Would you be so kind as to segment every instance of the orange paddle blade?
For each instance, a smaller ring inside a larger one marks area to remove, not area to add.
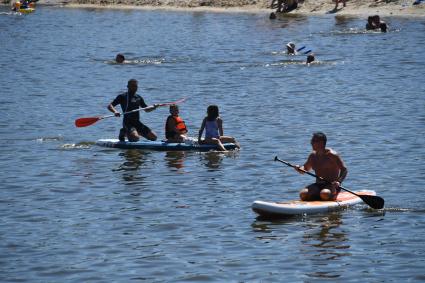
[[[76,127],[86,127],[91,125],[102,119],[102,117],[88,117],[86,118],[80,118],[75,120],[75,123]]]

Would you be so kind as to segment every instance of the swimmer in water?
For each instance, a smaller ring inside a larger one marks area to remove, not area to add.
[[[292,42],[288,42],[290,43],[286,44],[287,52],[288,55],[296,55],[295,44]]]
[[[124,55],[120,53],[118,54],[117,54],[115,59],[116,63],[120,63],[118,64],[124,63],[125,59]]]
[[[308,65],[314,61],[315,61],[315,58],[314,54],[309,54],[307,57],[306,64]]]

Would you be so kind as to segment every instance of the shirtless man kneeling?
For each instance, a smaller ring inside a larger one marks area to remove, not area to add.
[[[302,170],[308,171],[312,169],[314,170],[316,175],[321,177],[325,180],[316,179],[316,182],[308,186],[300,191],[300,197],[302,201],[324,200],[324,201],[335,200],[340,190],[340,185],[345,178],[348,172],[342,159],[336,152],[329,148],[326,148],[327,139],[325,134],[321,132],[318,132],[313,134],[311,141],[313,151],[312,152],[303,166],[297,166],[296,170],[301,174],[305,173]]]

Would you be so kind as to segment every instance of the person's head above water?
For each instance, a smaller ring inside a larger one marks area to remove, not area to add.
[[[314,61],[315,61],[315,57],[314,54],[310,54],[307,56],[307,60],[306,63],[308,64]]]
[[[380,21],[380,16],[378,15],[374,15],[373,17],[372,15],[372,20],[374,23],[379,25]]]
[[[125,60],[125,58],[123,54],[120,53],[116,55],[115,61],[118,63],[123,63]]]
[[[292,42],[290,42],[286,44],[287,49],[287,53],[290,54],[294,54],[295,52],[295,44]]]
[[[367,23],[371,25],[373,22],[373,17],[372,16],[368,16],[367,22],[369,22]]]

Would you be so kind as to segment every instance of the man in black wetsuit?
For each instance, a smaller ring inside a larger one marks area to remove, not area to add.
[[[129,79],[127,87],[128,91],[121,94],[116,97],[108,106],[108,110],[112,112],[116,117],[120,117],[121,115],[115,108],[116,105],[120,104],[123,113],[131,111],[137,109],[142,108],[146,112],[150,112],[156,109],[158,105],[147,106],[142,97],[136,94],[138,87],[138,81],[134,79]],[[134,142],[139,140],[141,136],[142,136],[149,140],[154,141],[157,139],[156,134],[147,126],[140,122],[140,117],[139,110],[135,112],[124,115],[123,120],[123,127],[120,131],[119,138],[120,141],[124,141],[126,135],[130,142]]]

